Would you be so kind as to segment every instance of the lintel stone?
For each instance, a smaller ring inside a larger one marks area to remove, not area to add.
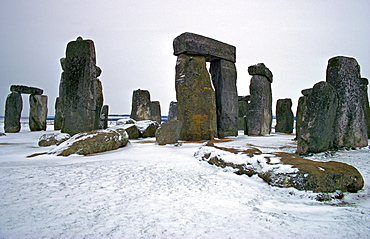
[[[22,85],[11,85],[10,89],[11,90],[9,91],[22,93],[26,94],[37,95],[41,95],[43,94],[43,90],[35,87],[31,87]]]
[[[190,55],[194,54],[195,55],[201,55],[205,56],[207,61],[212,61],[218,59],[222,59],[236,63],[236,47],[213,39],[196,34],[187,32],[182,34],[175,38],[173,42],[174,50],[174,55],[186,54]]]

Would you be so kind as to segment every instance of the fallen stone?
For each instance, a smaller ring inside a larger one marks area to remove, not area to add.
[[[31,131],[37,131],[46,130],[46,122],[48,110],[47,106],[48,100],[47,96],[45,95],[30,95],[29,100],[30,107],[29,116],[29,127]]]
[[[143,121],[138,121],[136,122],[136,126],[139,130],[140,132],[140,136],[144,138],[149,137],[155,137],[156,130],[157,130],[159,126],[158,122],[150,120],[145,120]]]
[[[236,59],[236,49],[234,46],[206,37],[192,33],[187,32],[180,35],[174,39],[173,43],[174,51],[174,55],[178,56],[182,54],[193,55],[191,54],[200,55],[204,55],[207,59],[207,61],[212,61],[216,59],[224,59],[231,62],[235,63]]]
[[[267,77],[268,80],[271,84],[273,81],[273,75],[271,71],[263,64],[265,63],[259,63],[255,65],[253,65],[248,67],[248,73],[251,75],[261,75]]]
[[[160,127],[156,130],[156,135],[155,133],[156,138],[156,142],[160,145],[173,144],[178,143],[178,142],[180,135],[182,124],[180,121],[176,120],[170,120],[172,121],[167,121],[162,123]]]
[[[66,141],[65,141],[49,152],[49,154],[55,154],[59,156],[68,156],[72,154],[87,155],[104,152],[117,149],[123,147],[127,145],[129,141],[127,132],[122,128],[110,128],[102,130],[97,130],[86,132],[76,134]]]
[[[10,91],[15,92],[23,93],[26,94],[37,95],[41,95],[43,94],[43,90],[39,88],[26,86],[22,85],[11,85],[10,90]]]
[[[38,145],[41,147],[45,147],[53,145],[58,145],[69,139],[71,137],[69,134],[65,133],[47,133],[49,134],[44,134],[39,138]]]
[[[20,121],[22,108],[22,98],[20,93],[16,92],[12,92],[7,96],[6,100],[5,111],[4,125],[4,129],[5,133],[15,133],[20,131],[21,127]]]

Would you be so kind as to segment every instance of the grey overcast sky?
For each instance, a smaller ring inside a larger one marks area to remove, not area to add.
[[[209,1],[205,0],[144,0],[138,1],[90,0],[2,0],[0,6],[0,115],[4,115],[5,100],[11,84],[19,84],[40,87],[49,98],[49,115],[54,115],[54,103],[57,96],[61,70],[59,59],[65,56],[65,49],[68,42],[74,40],[79,36],[94,40],[97,57],[97,64],[104,71],[100,77],[103,85],[104,103],[110,105],[110,113],[130,113],[132,93],[135,89],[146,89],[150,91],[152,100],[160,100],[162,109],[162,115],[167,115],[170,101],[175,100],[175,70],[176,58],[173,54],[172,39],[184,32],[194,32],[236,46],[237,53],[238,95],[248,95],[251,76],[247,72],[248,66],[262,62],[273,72],[274,80],[272,86],[275,109],[276,100],[282,98],[292,98],[294,113],[302,89],[309,88],[319,81],[325,80],[327,62],[331,57],[341,55],[355,57],[360,64],[362,77],[370,78],[370,0],[252,0]],[[23,96],[23,117],[28,115],[28,96]]]

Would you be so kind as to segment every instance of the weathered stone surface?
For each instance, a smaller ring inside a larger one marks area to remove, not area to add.
[[[157,121],[147,120],[143,120],[145,121],[138,121],[136,122],[136,126],[139,130],[140,132],[140,136],[144,138],[149,137],[155,137],[156,130],[158,129],[159,125]]]
[[[173,43],[174,51],[174,55],[178,56],[181,54],[185,54],[189,55],[193,54],[198,55],[204,55],[208,61],[212,61],[216,59],[224,59],[231,62],[235,63],[236,59],[236,48],[233,46],[213,39],[192,33],[187,32],[180,35],[174,39]]]
[[[150,95],[149,91],[145,90],[138,89],[133,91],[132,102],[131,114],[130,117],[135,120],[139,121],[144,120],[150,120],[151,116],[150,99]]]
[[[178,105],[178,118],[183,124],[180,136],[180,139],[189,140],[194,140],[211,139],[217,136],[217,122],[215,96],[215,93],[212,87],[209,74],[206,68],[206,60],[204,56],[190,55],[182,54],[178,56],[176,66],[176,80],[175,84],[176,88],[176,94]]]
[[[271,84],[273,81],[273,75],[271,71],[263,64],[265,63],[259,63],[255,65],[253,65],[248,67],[248,73],[251,75],[261,75],[267,77],[268,80]]]
[[[266,76],[258,75],[253,75],[250,84],[250,92],[251,96],[249,105],[248,106],[248,118],[247,123],[248,131],[248,135],[263,135],[270,134],[271,130],[272,120],[272,99],[271,84],[268,80]]]
[[[96,97],[96,103],[95,114],[95,118],[94,129],[100,129],[101,113],[102,108],[103,110],[103,100],[104,102],[103,95],[103,89],[101,81],[98,79],[97,78],[94,82]]]
[[[168,117],[167,121],[168,120],[177,120],[177,113],[178,111],[177,106],[177,102],[175,101],[171,101],[170,103]]]
[[[123,128],[109,128],[102,130],[97,130],[86,132],[76,134],[66,141],[62,143],[49,153],[52,154],[56,154],[59,156],[68,156],[74,154],[87,155],[97,153],[104,152],[116,149],[126,146],[128,142],[128,136],[126,132]]]
[[[275,127],[275,132],[280,132],[289,134],[293,132],[294,122],[294,116],[291,107],[292,107],[292,103],[291,99],[279,99],[278,101],[277,99],[276,112],[276,119],[277,123]]]
[[[4,127],[4,131],[7,133],[15,133],[20,131],[21,127],[20,121],[22,108],[22,98],[20,93],[16,92],[12,92],[7,96],[6,101],[5,110]]]
[[[108,105],[104,105],[102,108],[100,118],[99,127],[100,129],[104,129],[108,128],[108,121],[109,107]]]
[[[307,96],[311,94],[312,92],[312,88],[308,88],[310,89],[305,89],[301,91],[302,95]]]
[[[238,130],[244,130],[244,131],[246,135],[248,131],[247,128],[247,121],[248,115],[247,117],[248,111],[248,106],[250,102],[250,95],[246,96],[238,96]]]
[[[306,106],[307,96],[301,96],[298,101],[298,104],[296,114],[296,140],[298,137],[299,134],[300,136],[300,130],[302,126],[303,120],[303,114]]]
[[[22,85],[11,85],[10,90],[10,91],[15,92],[23,93],[25,94],[29,94],[33,95],[33,94],[37,95],[41,95],[43,94],[43,90],[35,87],[31,87]]]
[[[361,88],[363,96],[364,102],[363,102],[365,110],[365,115],[367,124],[367,128],[368,138],[370,138],[370,108],[369,101],[368,90],[368,86],[369,82],[367,78],[361,78]]]
[[[70,138],[70,135],[66,133],[47,133],[49,134],[44,134],[39,138],[38,145],[41,147],[45,147],[53,145],[58,145],[62,143]]]
[[[297,153],[305,153],[310,152],[315,153],[327,150],[333,147],[334,136],[334,129],[338,127],[335,123],[338,101],[337,93],[333,86],[326,82],[320,82],[314,85],[312,92],[306,99],[305,106],[302,116],[297,137],[298,144],[297,145]]]
[[[215,89],[216,97],[217,121],[217,126],[218,138],[223,138],[227,136],[238,136],[238,127],[237,123],[238,115],[238,98],[236,82],[237,78],[237,74],[235,64],[229,61],[221,59],[216,61],[211,62],[210,71],[212,77],[213,85]]]
[[[364,179],[357,169],[347,164],[332,161],[328,162],[319,162],[306,159],[294,154],[280,152],[268,154],[264,154],[264,159],[261,158],[253,160],[253,156],[263,154],[257,149],[248,149],[244,151],[238,150],[231,148],[222,149],[216,146],[217,149],[226,150],[222,153],[213,151],[216,149],[209,150],[200,149],[195,155],[197,157],[219,167],[231,167],[236,169],[235,173],[239,175],[245,174],[251,176],[256,174],[270,185],[280,187],[293,187],[299,190],[328,193],[335,192],[339,190],[343,192],[356,192],[362,189],[364,185]],[[229,161],[233,152],[235,155],[236,161],[241,162],[246,161],[249,163],[235,163]],[[274,157],[274,167],[271,167],[270,159]]]
[[[61,103],[60,97],[57,97],[55,103],[55,107],[54,124],[54,130],[60,130],[62,128],[63,122],[62,104]]]
[[[128,133],[129,139],[138,139],[141,135],[141,133],[138,128],[135,124],[126,124],[122,126],[126,131]]]
[[[160,125],[161,123],[161,111],[160,102],[158,101],[151,101],[150,104],[150,112],[151,116],[150,119],[159,123]]]
[[[360,87],[361,83],[360,67],[355,58],[341,56],[340,56],[329,59],[326,73],[326,81],[332,85],[337,91],[339,98],[336,121],[334,146],[339,147],[363,147],[368,145],[367,125],[366,121],[363,95]]]
[[[30,95],[29,100],[30,105],[29,118],[29,127],[31,131],[37,131],[46,130],[46,121],[48,110],[47,106],[48,98],[46,95]]]
[[[125,117],[116,121],[116,125],[132,124],[136,124],[136,121],[128,117]]]
[[[161,126],[156,130],[156,135],[155,133],[156,138],[156,142],[160,145],[173,144],[177,143],[179,139],[182,126],[181,122],[177,120],[173,120],[169,121],[163,122]]]
[[[100,112],[102,104],[102,92],[101,83],[96,79],[97,71],[95,49],[94,44],[92,40],[84,40],[80,39],[68,43],[66,51],[66,57],[62,65],[64,64],[64,72],[62,76],[59,95],[63,104],[64,122],[61,131],[73,135],[80,132],[87,132],[98,128],[100,117]]]

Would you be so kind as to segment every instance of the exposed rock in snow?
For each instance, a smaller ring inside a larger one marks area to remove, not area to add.
[[[53,145],[58,145],[69,139],[71,137],[69,134],[65,133],[47,133],[49,134],[44,134],[39,138],[38,145],[42,147],[45,147]]]

